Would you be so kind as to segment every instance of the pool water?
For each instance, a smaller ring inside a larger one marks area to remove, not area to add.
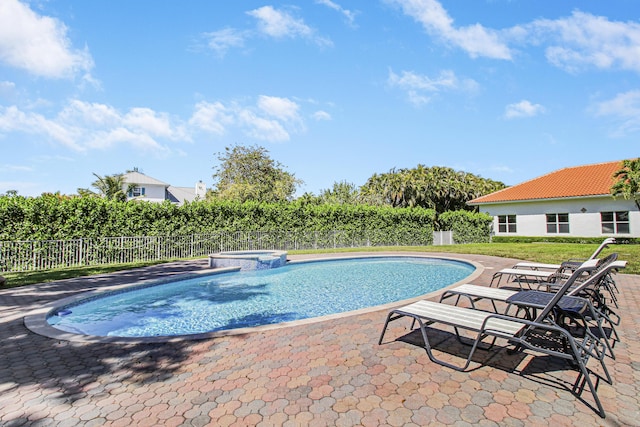
[[[472,265],[458,261],[416,257],[376,257],[295,263],[277,269],[226,273],[161,284],[102,296],[55,309],[47,319],[49,324],[64,331],[89,335],[127,337],[142,337],[186,335],[278,323],[350,311],[417,297],[442,288],[461,280],[475,271]]]

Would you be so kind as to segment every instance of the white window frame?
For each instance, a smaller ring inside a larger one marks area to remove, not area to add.
[[[137,186],[132,189],[129,192],[128,196],[131,198],[143,196],[145,196],[145,187],[139,187]]]

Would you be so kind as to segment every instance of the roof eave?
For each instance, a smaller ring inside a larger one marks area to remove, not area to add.
[[[526,203],[546,201],[573,200],[584,199],[605,198],[613,198],[612,194],[607,194],[576,196],[563,197],[547,198],[529,199],[507,200],[500,201],[478,202],[471,201],[466,203],[471,206],[488,205],[500,204],[517,203]]]

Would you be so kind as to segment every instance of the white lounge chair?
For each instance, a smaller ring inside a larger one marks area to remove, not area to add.
[[[469,296],[471,302],[478,299],[486,299],[505,302],[514,295],[520,292],[527,292],[527,290],[523,291],[509,289],[488,287],[480,285],[463,284],[445,291],[442,295],[440,301],[456,296]],[[568,290],[567,296],[579,296],[584,291],[596,283],[607,287],[608,292],[615,292],[614,287],[609,285],[611,273],[626,268],[628,262],[620,260],[615,259],[604,260],[599,272],[589,277],[585,281],[574,284],[572,288]],[[598,260],[584,261],[583,265],[595,268],[598,266]],[[558,283],[546,286],[557,289],[562,286],[562,281]]]
[[[517,283],[520,289],[533,289],[531,285],[535,285],[538,288],[554,282],[558,279],[563,279],[569,277],[570,272],[565,272],[562,266],[556,270],[552,271],[537,270],[522,268],[510,268],[502,269],[495,273],[494,274],[490,283],[490,286],[499,286],[503,278],[507,276],[507,281],[509,281]]]
[[[612,254],[603,261],[590,260],[582,264],[587,266],[592,265],[596,267],[583,282],[577,283],[567,290],[567,295],[562,297],[558,304],[561,315],[580,319],[586,329],[589,318],[595,321],[600,334],[603,338],[611,357],[615,358],[612,346],[607,339],[607,336],[615,342],[620,339],[615,328],[619,323],[619,318],[601,297],[601,288],[608,288],[611,272],[626,268],[627,261],[616,261],[616,254]],[[478,285],[464,284],[448,290],[441,295],[440,302],[453,298],[457,306],[461,299],[469,302],[473,309],[477,308],[476,303],[480,300],[488,300],[492,305],[494,312],[508,314],[511,307],[540,309],[552,298],[553,293],[530,290],[521,291],[488,287]],[[612,334],[605,334],[603,323],[608,322]],[[502,310],[498,309],[496,302],[505,303],[506,307]],[[616,317],[615,321],[612,317]]]
[[[599,415],[604,418],[605,413],[590,375],[591,371],[586,366],[590,357],[596,357],[605,369],[604,363],[605,347],[590,331],[586,331],[584,337],[577,338],[555,323],[553,314],[560,300],[580,276],[593,267],[588,265],[579,267],[553,296],[549,303],[541,309],[535,319],[529,320],[436,302],[423,300],[390,311],[386,319],[379,341],[381,345],[390,322],[405,317],[412,319],[412,327],[417,321],[424,343],[424,347],[431,361],[463,372],[470,364],[472,358],[481,341],[488,337],[493,337],[492,346],[498,337],[516,345],[516,349],[528,349],[574,362],[580,372],[574,386],[574,391],[580,392],[586,382],[595,401]],[[470,351],[465,362],[460,366],[449,363],[435,357],[429,339],[428,327],[437,323],[453,327],[456,337],[460,340],[459,329],[468,330],[476,334]],[[552,341],[546,341],[539,345],[529,338],[535,333],[537,339],[543,340],[551,334],[566,344],[565,349],[556,349],[549,345]]]

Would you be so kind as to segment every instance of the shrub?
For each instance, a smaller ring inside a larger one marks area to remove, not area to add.
[[[471,243],[486,243],[490,241],[490,228],[493,217],[485,213],[481,213],[465,211],[451,211],[440,214],[438,218],[439,230],[449,230],[453,231],[453,238],[456,244]]]
[[[498,243],[564,243],[595,244],[601,244],[605,237],[573,237],[545,236],[541,237],[529,236],[494,236],[491,242]],[[636,238],[632,238],[616,237],[616,244],[640,244],[640,239]]]
[[[367,231],[382,231],[379,238],[397,239],[399,245],[412,235],[421,237],[415,240],[430,244],[435,216],[434,210],[419,208],[400,208],[337,204],[311,205],[293,202],[271,203],[220,201],[200,201],[179,206],[170,203],[128,202],[109,201],[92,197],[62,197],[54,195],[47,195],[36,198],[12,197],[0,197],[0,220],[3,226],[0,232],[0,240],[58,240],[81,238],[125,236],[169,236],[212,233],[218,231],[316,231],[337,230],[358,232]]]

